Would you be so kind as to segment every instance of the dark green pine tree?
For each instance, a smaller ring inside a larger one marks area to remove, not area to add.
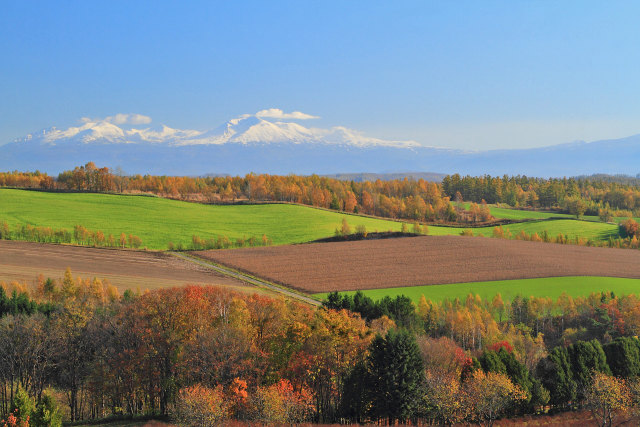
[[[369,405],[368,399],[370,395],[370,391],[369,376],[366,364],[360,361],[351,369],[344,382],[342,391],[339,411],[341,417],[352,421],[359,424],[364,422],[366,418]]]
[[[371,344],[368,365],[370,380],[370,388],[371,414],[376,419],[387,419],[391,425],[396,421],[405,422],[416,417],[419,407],[419,403],[423,394],[424,374],[424,368],[419,349],[414,335],[404,330],[390,330],[385,337],[377,336]]]
[[[582,400],[592,377],[594,371],[605,373],[610,375],[611,371],[607,363],[606,356],[600,343],[596,340],[589,341],[578,341],[567,348],[574,381],[575,381],[577,386],[577,396],[579,400]]]
[[[618,377],[631,378],[636,377],[640,375],[640,339],[633,337],[621,337],[603,346],[606,356],[607,362],[613,374]]]
[[[561,347],[555,347],[545,359],[540,360],[537,367],[537,376],[541,381],[543,385],[550,392],[550,403],[557,406],[564,406],[575,400],[577,395],[577,385],[573,378],[572,368],[567,348]]]

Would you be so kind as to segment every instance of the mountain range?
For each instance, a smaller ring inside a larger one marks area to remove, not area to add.
[[[99,166],[118,167],[130,174],[187,175],[223,174],[240,175],[248,173],[294,174],[389,173],[407,171],[491,175],[514,174],[545,177],[554,176],[569,176],[598,173],[636,175],[640,170],[640,135],[620,139],[591,142],[579,142],[529,149],[466,151],[424,146],[414,141],[385,140],[366,136],[360,132],[343,127],[319,128],[301,126],[296,120],[314,117],[297,112],[285,115],[281,110],[272,109],[249,115],[242,115],[212,130],[204,131],[174,129],[166,126],[147,126],[151,119],[140,115],[118,115],[102,119],[82,119],[81,125],[61,130],[54,127],[24,137],[0,146],[0,170],[38,170],[55,174],[93,160]]]

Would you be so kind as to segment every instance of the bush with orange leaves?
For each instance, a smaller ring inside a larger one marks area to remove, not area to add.
[[[281,380],[277,383],[267,387],[258,387],[254,395],[250,397],[249,408],[249,414],[251,419],[269,424],[299,423],[308,420],[311,416],[313,407],[311,394],[307,389],[294,390],[292,384],[287,380]]]
[[[222,386],[218,386],[212,389],[197,384],[192,386],[181,389],[178,395],[172,417],[179,425],[208,427],[221,425],[224,420],[228,419],[229,415],[229,403],[224,394]]]

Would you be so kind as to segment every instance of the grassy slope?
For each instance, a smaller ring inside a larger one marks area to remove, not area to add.
[[[496,205],[488,205],[491,215],[499,219],[511,219],[515,220],[528,219],[544,219],[553,217],[556,218],[560,217],[565,218],[574,218],[570,215],[552,212],[540,211],[532,211],[509,208],[496,207]],[[471,203],[465,201],[464,206],[467,210]],[[597,217],[592,217],[597,220]]]
[[[0,220],[6,220],[12,225],[26,223],[34,225],[72,229],[77,223],[93,230],[100,230],[117,236],[122,232],[141,236],[144,245],[151,249],[166,249],[169,242],[188,244],[194,234],[207,238],[217,235],[226,235],[231,238],[267,235],[276,244],[298,243],[330,236],[345,215],[306,207],[286,205],[209,206],[150,197],[95,194],[59,194],[6,189],[0,189]],[[563,219],[556,221],[537,221],[503,226],[515,235],[523,229],[528,233],[547,231],[554,237],[559,233],[599,240],[618,235],[617,225],[598,222]],[[346,217],[352,227],[363,223],[369,231],[400,230],[400,223],[351,215]],[[531,212],[492,207],[495,216],[520,219],[528,215],[543,218],[558,215],[542,212]],[[461,228],[429,226],[429,235],[459,235]],[[473,228],[474,235],[492,236],[493,227]]]
[[[465,298],[470,293],[479,295],[484,298],[492,298],[496,293],[500,292],[505,300],[510,300],[517,295],[527,296],[548,297],[555,299],[564,292],[573,296],[586,296],[592,292],[613,291],[619,295],[640,293],[640,280],[636,279],[613,278],[607,277],[553,277],[551,278],[529,279],[463,283],[455,284],[364,290],[363,292],[375,300],[387,296],[406,295],[417,303],[422,295],[434,301],[440,301],[446,298]],[[315,294],[314,296],[320,299],[324,298],[327,294]],[[351,294],[356,292],[344,292]]]
[[[189,244],[194,234],[207,238],[217,235],[226,235],[231,238],[267,235],[276,244],[299,243],[330,236],[345,216],[352,227],[363,223],[370,231],[400,230],[401,224],[397,222],[340,214],[301,206],[275,204],[271,205],[216,206],[182,202],[152,197],[96,194],[69,194],[37,192],[18,190],[0,189],[0,221],[5,220],[12,226],[27,223],[34,225],[73,230],[74,225],[80,224],[91,230],[98,230],[118,236],[122,232],[138,235],[149,249],[166,249],[168,242]]]
[[[495,205],[489,205],[491,215],[499,219],[513,219],[515,220],[528,219],[564,218],[575,219],[575,216],[567,214],[553,212],[539,211],[532,211],[509,208],[496,207]],[[585,215],[580,219],[588,221],[601,222],[599,216],[593,216]],[[614,217],[613,222],[619,223],[627,219],[626,217]],[[464,203],[465,207],[468,209],[470,203]],[[633,218],[637,221],[640,221],[640,218]]]
[[[510,224],[503,226],[504,230],[510,230],[514,236],[522,230],[529,234],[535,232],[540,233],[547,230],[551,237],[555,237],[560,233],[567,235],[571,238],[578,236],[596,240],[604,240],[610,237],[618,237],[619,233],[617,225],[598,222],[571,220],[573,219],[560,219],[552,221],[534,221],[523,223]],[[429,226],[429,235],[457,235],[461,232],[460,228]],[[482,235],[488,237],[492,237],[494,226],[489,227],[472,228],[474,235]]]
[[[577,236],[595,240],[606,240],[610,237],[620,237],[617,225],[600,222],[598,217],[586,216],[577,221],[574,216],[542,211],[530,211],[506,208],[501,208],[489,204],[491,214],[498,219],[522,220],[527,219],[539,220],[523,223],[506,225],[502,228],[510,230],[514,237],[522,230],[529,234],[536,232],[540,234],[546,229],[552,238],[561,233],[572,238]],[[455,235],[460,234],[461,229],[457,228],[429,226],[429,235]],[[489,237],[493,235],[493,227],[473,228],[473,234]],[[551,221],[543,221],[550,218],[559,219]],[[624,219],[616,218],[617,223]],[[469,203],[465,203],[465,207],[469,208]]]

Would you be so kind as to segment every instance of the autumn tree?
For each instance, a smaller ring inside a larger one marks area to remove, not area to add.
[[[640,236],[639,231],[639,225],[635,220],[630,218],[620,223],[620,230],[622,235],[631,238]]]
[[[449,374],[427,370],[426,377],[426,392],[424,398],[426,413],[440,424],[447,426],[453,425],[462,422],[468,415],[471,408],[465,404],[467,399],[466,392],[462,387],[459,377]]]
[[[289,424],[300,423],[310,418],[312,405],[311,403],[312,397],[308,390],[304,389],[296,391],[288,380],[282,380],[272,386],[264,387],[258,387],[250,402],[251,407],[250,412],[252,419],[270,424]]]
[[[229,404],[220,385],[213,389],[199,385],[195,385],[181,389],[178,395],[172,417],[176,421],[181,425],[193,427],[213,427],[221,425],[228,418]]]
[[[630,391],[625,380],[599,372],[594,372],[589,385],[585,394],[585,400],[599,426],[604,427],[613,426],[614,419],[623,413],[629,410],[632,405],[632,400]]]
[[[505,411],[513,405],[526,399],[526,393],[519,387],[513,384],[507,375],[502,373],[490,372],[486,373],[481,370],[476,370],[464,384],[467,398],[467,404],[474,420],[484,426],[492,426],[496,419],[506,412]]]
[[[570,197],[565,200],[565,208],[571,215],[575,215],[577,219],[578,218],[582,217],[587,210],[587,206],[583,199],[579,197]]]

